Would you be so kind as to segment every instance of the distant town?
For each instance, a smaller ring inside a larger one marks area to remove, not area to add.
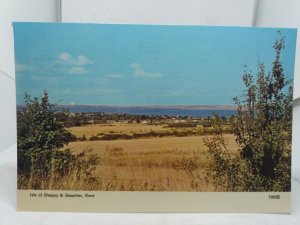
[[[124,123],[122,124],[139,123],[153,125],[157,125],[166,124],[170,126],[179,127],[196,127],[197,125],[201,125],[205,127],[210,127],[211,116],[205,117],[178,116],[162,115],[135,115],[123,113],[116,113],[94,112],[71,112],[66,111],[62,112],[57,112],[57,118],[59,121],[64,123],[64,126],[69,127],[86,125],[103,124],[113,124]],[[224,116],[220,116],[225,123],[235,116],[227,118]]]

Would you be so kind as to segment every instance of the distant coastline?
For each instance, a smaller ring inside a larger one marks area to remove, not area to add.
[[[59,111],[63,110],[67,110],[72,113],[98,113],[100,112],[108,114],[125,114],[136,115],[159,116],[166,116],[198,117],[209,117],[215,114],[222,116],[229,117],[236,114],[236,106],[220,105],[183,105],[167,106],[163,105],[131,106],[120,106],[98,105],[56,105],[55,109]],[[25,106],[18,105],[18,110]]]
[[[67,105],[63,104],[61,105],[57,105],[57,107],[65,107],[69,108],[78,107],[91,107],[99,108],[97,107],[110,108],[149,108],[154,109],[152,108],[159,109],[177,109],[196,110],[207,110],[205,109],[212,110],[236,110],[237,108],[236,106],[224,105],[169,105],[131,105],[125,106],[119,105],[121,106],[115,105],[87,105],[83,104]]]
[[[160,106],[156,105],[152,106],[119,106],[97,105],[57,105],[55,109],[64,110],[68,110],[73,113],[89,113],[102,112],[108,114],[129,114],[133,115],[162,116],[179,116],[186,117],[184,116],[193,117],[207,117],[212,116],[216,113],[221,116],[229,117],[236,114],[236,107],[220,105],[216,106],[216,105],[212,106],[208,105],[191,105],[185,106],[181,105],[173,106]]]

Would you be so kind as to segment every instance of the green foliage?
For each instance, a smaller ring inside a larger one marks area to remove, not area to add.
[[[59,115],[54,110],[54,105],[49,102],[48,94],[45,90],[41,99],[36,98],[32,99],[29,95],[25,94],[25,106],[17,115],[17,131],[18,139],[17,143],[18,149],[18,177],[22,177],[23,183],[27,183],[27,188],[32,189],[39,189],[43,188],[52,175],[63,175],[77,162],[84,158],[81,154],[76,155],[71,153],[70,149],[63,149],[69,142],[74,139],[74,136],[64,128],[63,124],[57,120],[56,116]]]
[[[98,182],[93,175],[93,171],[97,168],[95,167],[100,164],[100,158],[95,154],[91,153],[93,149],[87,149],[77,154],[72,153],[70,149],[67,149],[63,151],[57,151],[55,155],[55,159],[53,162],[53,171],[51,174],[50,179],[48,179],[48,187],[52,188],[52,187],[56,185],[52,183],[62,182],[63,183],[65,179],[69,179],[70,176],[74,176],[75,180],[80,181],[85,184],[85,186],[91,189],[91,187],[95,186]],[[70,187],[66,187],[62,186],[62,187],[58,186],[58,189],[69,189]]]
[[[219,183],[223,182],[225,189],[234,191],[240,189],[246,191],[290,191],[291,157],[292,97],[292,83],[285,78],[283,67],[280,61],[281,52],[284,48],[285,42],[283,37],[275,42],[273,47],[276,54],[271,73],[266,74],[264,63],[258,62],[258,70],[256,79],[246,67],[243,77],[243,81],[246,87],[242,100],[235,96],[234,101],[237,106],[237,115],[231,120],[233,132],[240,147],[239,152],[240,154],[234,157],[229,155],[226,149],[226,145],[222,136],[216,135],[212,138],[206,141],[211,157],[216,164],[210,167],[215,174],[215,179]]]
[[[61,123],[57,122],[53,110],[53,105],[49,103],[48,94],[45,90],[40,102],[37,97],[32,100],[29,95],[25,94],[25,107],[22,112],[18,112],[17,132],[18,136],[18,169],[20,173],[29,174],[32,169],[33,169],[43,177],[47,176],[47,175],[51,169],[51,161],[53,153],[67,144],[71,135],[67,130],[65,130]]]
[[[208,166],[210,170],[207,172],[206,179],[214,184],[216,191],[243,191],[244,182],[247,178],[247,175],[245,161],[238,157],[235,153],[230,151],[227,147],[223,134],[222,124],[223,122],[221,118],[216,115],[212,120],[214,134],[212,137],[208,137],[204,139],[204,143],[208,148],[209,165]]]

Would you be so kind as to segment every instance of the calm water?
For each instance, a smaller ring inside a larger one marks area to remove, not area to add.
[[[214,113],[218,113],[219,116],[223,116],[228,117],[236,114],[236,110],[202,109],[174,109],[154,107],[125,107],[95,106],[57,106],[56,108],[59,110],[66,109],[72,112],[76,113],[81,112],[94,112],[117,113],[122,113],[136,115],[160,115],[179,116],[202,117],[212,116]]]

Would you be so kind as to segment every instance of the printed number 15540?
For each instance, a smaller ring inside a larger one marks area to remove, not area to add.
[[[269,199],[280,199],[280,195],[279,195],[271,194],[273,195],[269,195]]]

